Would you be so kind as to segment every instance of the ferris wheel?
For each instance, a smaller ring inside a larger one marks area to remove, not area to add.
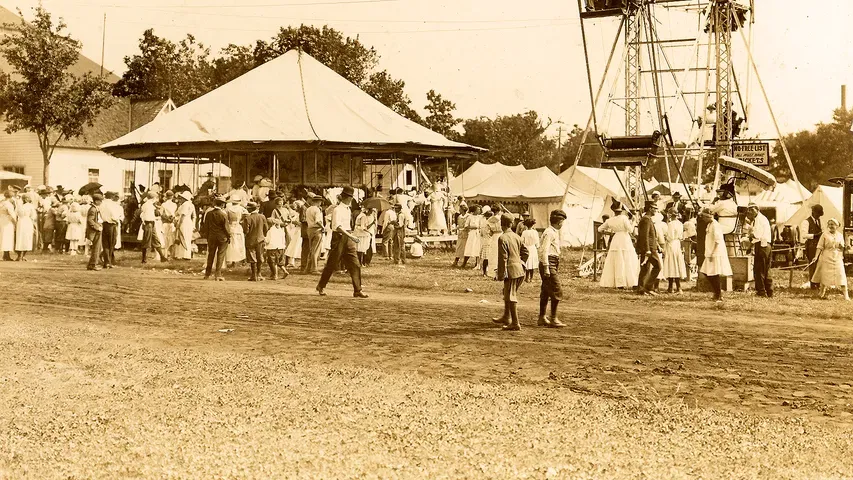
[[[752,54],[755,0],[578,0],[591,111],[575,164],[581,157],[590,131],[603,149],[602,167],[624,170],[622,188],[633,209],[641,208],[646,195],[641,169],[653,158],[664,158],[670,183],[682,183],[691,202],[696,202],[686,185],[701,184],[705,157],[712,157],[715,164],[714,183],[719,183],[721,175],[754,180],[768,177],[757,171],[739,176],[732,162],[717,162],[720,157],[741,159],[745,170],[769,165],[770,141],[779,141],[794,179],[798,181]],[[754,75],[776,130],[774,139],[745,139],[751,113],[750,90]],[[587,37],[587,23],[602,31],[618,23],[600,82],[594,82],[590,64],[594,60]],[[683,175],[686,162],[698,162],[696,178],[687,178]],[[734,68],[739,54],[743,55],[745,69]],[[733,44],[739,37],[741,41],[736,52]],[[621,61],[616,55],[621,46]]]

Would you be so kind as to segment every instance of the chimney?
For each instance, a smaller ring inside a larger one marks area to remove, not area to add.
[[[841,106],[844,111],[848,110],[847,109],[846,98],[847,100],[847,92],[846,85],[841,85]]]

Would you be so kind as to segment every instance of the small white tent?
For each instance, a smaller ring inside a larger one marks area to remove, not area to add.
[[[839,221],[843,221],[842,209],[843,207],[843,192],[842,187],[838,187],[819,185],[814,192],[790,218],[784,224],[797,227],[811,215],[811,207],[818,204],[822,205],[824,210],[824,216],[820,219],[824,229],[826,229],[826,223],[830,218],[834,218]]]

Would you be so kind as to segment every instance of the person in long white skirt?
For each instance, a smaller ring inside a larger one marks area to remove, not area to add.
[[[375,228],[376,219],[375,214],[375,209],[371,208],[366,208],[361,211],[356,218],[355,222],[354,233],[357,238],[359,238],[359,242],[356,246],[358,259],[361,266],[366,266],[370,263],[367,260],[367,254],[372,246],[372,239],[371,228]]]
[[[0,203],[0,251],[2,251],[4,261],[12,261],[11,252],[15,251],[15,226],[17,219],[16,207],[13,198],[13,193],[7,190],[3,194],[3,199]]]
[[[447,205],[447,198],[445,193],[436,189],[430,193],[427,199],[430,205],[430,209],[428,221],[428,231],[433,232],[434,231],[443,234],[448,231],[447,222],[445,214],[445,209]]]
[[[452,265],[455,268],[458,264],[460,258],[465,258],[460,268],[464,268],[467,264],[467,258],[465,255],[465,251],[468,235],[468,231],[465,227],[469,214],[467,205],[464,204],[460,206],[460,213],[457,219],[457,239],[455,253],[455,259]]]
[[[682,294],[681,283],[681,279],[687,277],[687,269],[682,249],[682,241],[684,238],[684,227],[677,217],[677,212],[669,209],[666,213],[668,220],[665,236],[664,256],[662,270],[668,281],[668,286],[667,293],[673,293],[673,286],[675,286],[675,294]]]
[[[175,215],[176,232],[175,243],[173,250],[173,258],[184,260],[188,260],[192,258],[192,254],[193,234],[195,230],[196,214],[195,206],[192,202],[192,197],[190,193],[185,191],[179,194],[178,205]]]
[[[465,245],[463,265],[466,265],[469,258],[474,258],[474,264],[473,269],[477,268],[482,245],[481,243],[480,230],[481,224],[483,219],[480,206],[476,205],[472,207],[472,212],[466,219],[464,228],[467,230],[468,234]]]
[[[536,223],[534,219],[528,219],[523,221],[524,229],[521,236],[522,244],[527,249],[527,259],[524,265],[525,271],[525,282],[530,283],[533,279],[534,273],[538,271],[539,262],[538,247],[540,240],[539,234],[534,227]]]
[[[630,235],[634,228],[632,222],[624,212],[622,205],[618,202],[614,202],[610,209],[615,213],[613,217],[606,220],[599,228],[599,232],[612,234],[599,285],[606,288],[632,288],[638,285],[638,280],[640,267],[638,256]]]
[[[302,242],[301,231],[301,226],[299,218],[299,209],[304,207],[304,202],[297,200],[282,210],[286,212],[285,225],[285,230],[287,243],[284,254],[286,267],[291,268],[296,268],[295,260],[301,257]]]
[[[177,205],[174,200],[174,194],[170,189],[163,194],[165,199],[161,205],[160,209],[161,215],[161,220],[163,224],[164,241],[163,246],[164,250],[170,255],[174,257],[174,249],[176,234],[176,229],[174,221],[177,208]]]
[[[850,300],[847,285],[847,278],[844,265],[844,254],[845,246],[843,234],[839,231],[840,223],[836,218],[830,218],[827,223],[827,231],[823,232],[817,245],[817,265],[810,281],[820,284],[820,298],[825,299],[827,295],[828,287],[839,288],[843,293],[845,300]],[[20,227],[20,213],[19,215],[19,229]]]
[[[705,238],[705,243],[704,260],[699,272],[706,275],[713,290],[713,300],[717,302],[722,302],[721,276],[732,276],[732,271],[724,238],[723,229],[718,222],[713,216],[710,209],[706,207],[702,210],[701,214],[708,223]]]
[[[75,202],[70,205],[66,218],[67,227],[65,233],[65,239],[69,245],[68,249],[70,255],[78,255],[79,251],[79,246],[85,242],[85,224],[86,218],[82,214],[80,204]]]
[[[228,265],[231,266],[246,259],[245,241],[245,237],[241,223],[244,216],[248,215],[248,211],[240,203],[241,199],[240,196],[234,195],[229,200],[229,204],[225,211],[227,215],[230,240],[225,255],[225,260]]]
[[[15,249],[17,252],[17,261],[26,261],[25,257],[26,253],[32,251],[34,247],[35,227],[37,220],[37,212],[30,196],[25,195],[21,198],[23,202],[17,211],[16,238]]]

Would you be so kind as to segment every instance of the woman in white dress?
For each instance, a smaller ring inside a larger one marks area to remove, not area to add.
[[[687,277],[687,270],[681,244],[684,237],[684,225],[678,220],[676,211],[667,211],[668,220],[665,238],[664,256],[662,269],[668,281],[668,286],[667,293],[673,293],[673,284],[675,287],[675,294],[682,294],[681,283],[681,279]]]
[[[630,219],[624,214],[622,204],[615,201],[611,208],[614,213],[613,217],[606,220],[599,228],[599,232],[612,234],[600,281],[600,286],[608,288],[632,288],[637,286],[640,266],[638,257],[630,235],[634,228]]]
[[[540,240],[539,234],[535,229],[535,219],[528,219],[523,222],[525,229],[522,233],[521,237],[522,241],[522,245],[526,248],[528,256],[524,266],[525,268],[525,282],[531,282],[534,277],[534,273],[538,270],[539,262],[538,247]]]
[[[820,284],[820,298],[825,299],[829,287],[838,288],[842,290],[845,300],[850,300],[847,285],[847,279],[844,264],[844,254],[845,246],[843,234],[838,230],[840,223],[836,218],[830,218],[827,223],[827,231],[823,232],[818,243],[816,256],[817,260],[817,265],[811,281]],[[19,226],[20,224],[20,213],[19,215]]]
[[[176,233],[175,244],[173,250],[173,259],[188,260],[192,258],[192,248],[193,234],[195,230],[195,225],[196,213],[191,194],[185,191],[179,194],[178,205],[175,215]]]
[[[284,254],[286,267],[291,268],[296,268],[295,262],[296,258],[301,258],[302,239],[301,234],[301,226],[299,218],[299,209],[304,207],[304,202],[296,199],[291,206],[285,207],[282,211],[284,219],[287,244]]]
[[[484,268],[484,275],[495,280],[497,277],[497,269],[499,249],[499,238],[502,232],[501,223],[501,213],[493,211],[493,216],[486,222],[490,234],[489,239],[488,255],[483,256],[483,260],[487,262],[487,268]]]
[[[25,254],[34,249],[34,241],[35,227],[37,220],[37,212],[34,204],[29,196],[25,195],[22,197],[23,203],[17,210],[16,239],[15,249],[17,252],[17,261],[26,261]]]
[[[428,221],[428,230],[431,232],[436,231],[442,234],[447,233],[447,223],[445,213],[447,202],[446,196],[444,192],[436,190],[431,193],[427,199],[430,205],[430,209]]]
[[[491,254],[493,246],[492,241],[493,232],[491,226],[494,215],[489,206],[484,206],[482,209],[482,219],[480,223],[480,238],[481,248],[479,256],[481,261],[482,271],[483,276],[489,276],[489,267],[495,267],[494,265],[490,265]]]
[[[81,207],[78,203],[74,202],[70,206],[66,219],[67,226],[65,235],[65,239],[69,245],[68,249],[70,255],[77,255],[79,247],[84,239],[86,218],[81,214]]]
[[[235,195],[229,199],[229,205],[225,211],[227,215],[228,223],[228,228],[231,238],[225,253],[225,260],[230,266],[234,266],[238,262],[243,262],[246,258],[245,243],[245,237],[241,222],[244,216],[248,215],[248,211],[240,204],[241,198]]]
[[[474,258],[474,269],[478,269],[479,257],[482,245],[481,243],[480,230],[482,219],[481,210],[480,206],[476,205],[472,208],[471,214],[466,219],[464,227],[468,233],[465,245],[463,265],[467,264],[467,259]]]
[[[705,249],[704,253],[705,257],[699,272],[706,275],[713,289],[713,300],[717,302],[722,302],[721,283],[720,276],[732,276],[732,271],[724,238],[723,229],[718,222],[713,216],[710,209],[706,207],[702,209],[702,214],[708,222],[705,239]]]
[[[3,199],[0,203],[0,249],[3,253],[3,261],[12,261],[11,252],[15,251],[15,227],[17,220],[16,208],[12,198],[13,194],[10,190],[3,193]]]
[[[366,266],[366,254],[371,247],[372,236],[370,230],[371,227],[375,227],[375,220],[374,209],[368,208],[361,211],[355,219],[354,234],[360,241],[356,246],[358,259],[361,266]]]

